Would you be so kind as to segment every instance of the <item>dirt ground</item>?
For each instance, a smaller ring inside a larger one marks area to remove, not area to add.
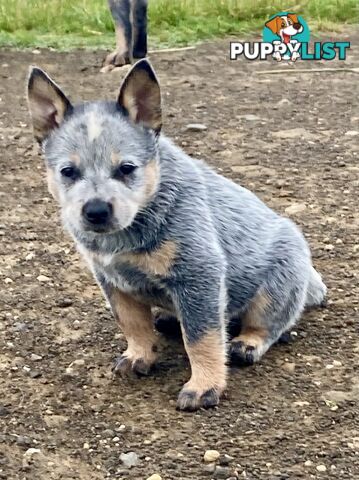
[[[176,396],[189,375],[189,365],[180,343],[164,341],[158,370],[151,378],[126,380],[111,378],[111,361],[126,345],[92,278],[60,224],[56,206],[47,191],[42,160],[33,145],[23,86],[28,65],[35,63],[46,69],[74,99],[115,98],[124,71],[101,75],[98,70],[105,52],[74,53],[0,51],[0,143],[1,147],[0,262],[1,301],[0,346],[0,478],[9,480],[82,479],[146,479],[157,472],[163,480],[212,478],[281,479],[359,479],[359,344],[358,335],[359,283],[359,219],[358,202],[359,180],[359,74],[341,71],[329,73],[299,73],[302,68],[359,67],[359,35],[351,35],[352,46],[347,62],[300,62],[294,67],[267,62],[228,61],[228,41],[206,44],[191,51],[151,56],[163,86],[165,109],[164,131],[190,154],[204,159],[220,172],[252,190],[276,210],[293,218],[303,229],[312,249],[315,263],[329,288],[328,308],[306,313],[295,330],[297,334],[293,343],[274,347],[257,366],[232,370],[227,395],[216,410],[186,414],[175,411]],[[210,448],[223,454],[216,466],[204,464],[203,455]],[[130,469],[120,459],[121,453],[135,452],[137,464]],[[203,123],[208,130],[193,132],[185,129],[189,123]],[[269,69],[283,72],[279,76],[262,73]]]

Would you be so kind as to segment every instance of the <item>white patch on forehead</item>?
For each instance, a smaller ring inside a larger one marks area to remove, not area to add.
[[[288,17],[286,16],[281,16],[280,18],[285,21],[286,26],[289,26]]]
[[[95,111],[91,111],[87,116],[87,123],[88,137],[90,142],[92,142],[100,136],[102,132],[102,120],[99,116]]]

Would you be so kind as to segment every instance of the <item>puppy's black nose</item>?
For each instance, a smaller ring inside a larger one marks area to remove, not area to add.
[[[294,23],[293,25],[294,29],[299,30],[300,30],[300,29],[302,25],[299,23]]]
[[[82,210],[83,215],[88,222],[94,225],[104,225],[108,223],[112,214],[112,205],[106,202],[99,199],[94,199],[87,202],[83,207],[83,212]]]

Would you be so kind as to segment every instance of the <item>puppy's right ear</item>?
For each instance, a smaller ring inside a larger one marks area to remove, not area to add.
[[[160,132],[162,124],[161,101],[161,95],[159,83],[150,62],[146,59],[141,59],[134,65],[125,78],[120,88],[118,103],[123,110],[129,117],[133,123],[142,125],[153,130],[158,134]]]
[[[50,134],[53,129],[58,128],[64,119],[65,115],[72,111],[72,106],[70,102],[61,90],[44,71],[37,67],[31,67],[29,73],[27,89],[28,103],[33,125],[34,135],[39,144]]]

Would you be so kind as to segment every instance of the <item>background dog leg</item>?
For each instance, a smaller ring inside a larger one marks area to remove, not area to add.
[[[117,66],[122,66],[131,63],[132,51],[131,53],[132,37],[131,12],[131,0],[108,0],[110,10],[112,14],[115,23],[116,43],[116,50],[108,55],[107,56],[104,62],[104,67],[110,67],[109,69],[113,68]]]
[[[148,4],[147,0],[131,0],[132,16],[132,59],[138,59],[146,57],[147,53],[147,4]]]

